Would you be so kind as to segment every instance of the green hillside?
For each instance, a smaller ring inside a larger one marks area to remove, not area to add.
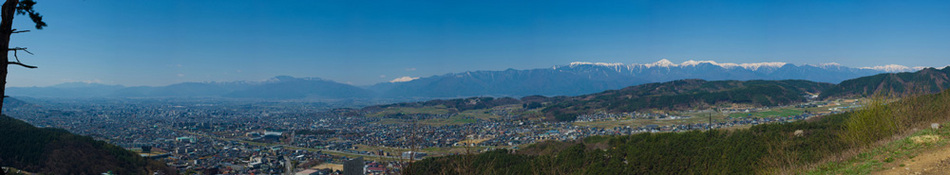
[[[383,116],[398,117],[413,111],[420,111],[421,115],[431,113],[433,107],[446,110],[441,113],[458,113],[469,110],[484,109],[507,105],[519,105],[527,109],[539,109],[546,119],[561,121],[572,121],[577,115],[593,113],[598,111],[615,112],[628,112],[646,109],[678,110],[709,107],[713,105],[725,103],[735,103],[759,106],[771,106],[804,102],[806,94],[816,94],[834,85],[827,83],[822,83],[803,80],[785,80],[779,81],[763,80],[741,81],[709,81],[694,79],[689,79],[660,83],[651,83],[593,94],[569,97],[561,96],[556,97],[528,96],[520,99],[510,98],[475,97],[462,99],[432,100],[423,102],[401,103],[367,107],[362,110],[376,112],[370,116]]]
[[[936,94],[911,97],[887,104],[882,98],[872,102],[863,110],[790,123],[757,125],[748,129],[728,130],[696,131],[677,133],[647,133],[624,136],[597,136],[571,142],[544,142],[528,146],[516,151],[498,150],[472,155],[460,155],[430,158],[414,163],[411,168],[412,174],[457,174],[463,172],[474,174],[776,174],[802,172],[833,157],[853,155],[844,152],[873,148],[880,145],[880,141],[898,134],[911,132],[917,127],[934,122],[943,123],[950,120],[950,92],[946,91]],[[792,133],[798,130],[803,131],[799,137]]]
[[[101,174],[109,171],[119,174],[151,174],[155,172],[160,172],[164,174],[178,174],[175,170],[167,167],[164,163],[144,158],[123,148],[100,141],[95,140],[91,137],[76,135],[62,129],[46,128],[37,128],[25,122],[6,116],[0,116],[0,156],[0,166],[13,167],[30,172],[48,174]]]
[[[463,111],[470,110],[485,109],[505,105],[518,104],[522,102],[521,100],[509,97],[500,98],[486,97],[471,97],[469,98],[450,99],[444,100],[440,99],[421,102],[410,102],[381,105],[371,106],[363,108],[365,110],[384,110],[388,108],[417,108],[438,107],[448,109],[445,112],[457,113]],[[408,111],[399,111],[403,113]]]
[[[936,93],[948,88],[950,88],[950,67],[946,67],[942,69],[928,68],[915,72],[893,73],[887,73],[847,80],[824,91],[820,96],[821,99],[825,99],[839,97],[866,97],[874,95],[881,95],[898,97],[912,94],[931,93]]]
[[[712,105],[724,103],[736,103],[760,106],[772,106],[789,104],[806,101],[805,95],[809,93],[815,94],[832,85],[828,83],[821,83],[802,80],[792,80],[772,81],[764,80],[742,81],[709,81],[693,79],[659,83],[655,83],[633,86],[618,90],[612,90],[594,94],[573,97],[557,101],[542,110],[546,116],[550,116],[559,121],[571,121],[576,115],[593,113],[597,111],[614,112],[629,112],[647,109],[679,110],[710,107]]]

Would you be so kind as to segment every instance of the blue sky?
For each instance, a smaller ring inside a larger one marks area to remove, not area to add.
[[[648,63],[665,58],[677,63],[688,60],[711,60],[736,63],[781,61],[796,64],[813,64],[834,62],[853,67],[899,64],[910,66],[943,66],[950,63],[950,1],[807,1],[483,1],[230,1],[60,0],[39,0],[35,8],[49,25],[46,29],[13,35],[11,46],[29,47],[36,55],[21,55],[21,60],[41,67],[33,70],[12,67],[7,86],[45,86],[66,82],[79,81],[129,85],[164,85],[189,81],[263,80],[278,75],[317,77],[358,85],[368,85],[404,76],[421,77],[464,71],[545,68],[577,61],[637,63]],[[25,29],[31,26],[26,16],[18,16],[15,28]]]

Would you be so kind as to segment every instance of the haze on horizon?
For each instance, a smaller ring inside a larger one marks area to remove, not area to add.
[[[423,77],[463,71],[546,68],[578,61],[594,62],[651,63],[664,58],[676,63],[690,60],[712,60],[723,63],[786,62],[797,65],[836,62],[848,67],[861,67],[894,64],[909,66],[943,66],[949,64],[950,44],[950,1],[917,1],[913,2],[873,1],[608,1],[586,2],[552,1],[515,2],[501,1],[424,1],[402,2],[352,1],[306,1],[284,2],[256,1],[57,1],[39,0],[36,9],[42,13],[50,27],[12,36],[11,46],[28,47],[35,55],[21,55],[21,60],[41,68],[29,70],[11,67],[8,83],[10,87],[45,86],[67,82],[93,82],[134,86],[143,85],[154,86],[193,81],[263,80],[278,75],[301,77],[318,77],[340,82],[364,85],[390,81],[401,77]],[[19,18],[15,26],[30,26],[28,19]]]

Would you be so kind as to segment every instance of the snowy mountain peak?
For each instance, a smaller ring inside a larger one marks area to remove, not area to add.
[[[415,80],[420,78],[421,77],[417,77],[403,76],[404,77],[400,77],[392,80],[388,82],[390,82],[390,83],[407,82]],[[469,73],[470,75],[470,72]]]
[[[894,64],[890,64],[888,65],[881,66],[865,67],[861,67],[861,69],[868,69],[881,71],[888,72],[907,72],[920,70],[927,67],[913,67],[913,68],[906,66]]]
[[[743,63],[739,64],[735,63],[719,63],[715,61],[707,60],[695,61],[697,60],[689,60],[684,62],[680,64],[676,64],[666,59],[662,59],[656,62],[645,64],[634,64],[631,66],[637,66],[637,65],[649,68],[654,67],[678,67],[697,66],[701,64],[709,64],[717,66],[728,69],[740,67],[751,70],[756,70],[762,67],[772,67],[776,68],[781,67],[788,63],[782,62],[773,62],[751,63]]]
[[[639,64],[637,63],[626,65],[622,63],[587,62],[573,62],[568,66],[554,66],[553,69],[566,68],[573,68],[579,66],[598,66],[609,67],[617,71],[628,70],[650,69],[657,68],[690,68],[699,66],[705,64],[716,66],[726,69],[742,69],[754,71],[764,71],[769,72],[780,68],[787,65],[796,65],[784,62],[770,62],[748,63],[721,63],[710,60],[690,60],[677,64],[667,59],[662,59],[652,63]],[[857,69],[870,70],[884,72],[909,72],[921,70],[928,67],[911,67],[893,64],[881,66],[854,68],[845,67],[838,63],[833,62],[814,65],[808,64],[807,65],[824,69]]]
[[[605,66],[621,66],[625,65],[622,63],[612,63],[594,62],[572,62],[570,65],[570,67],[574,67],[582,65],[588,65]]]
[[[283,75],[279,75],[265,80],[262,82],[271,83],[283,81],[288,81],[295,80],[296,78],[291,76]]]
[[[760,63],[747,63],[739,64],[741,67],[752,70],[756,70],[762,67],[767,67],[778,68],[784,66],[789,63],[781,62],[764,62]]]
[[[826,63],[818,64],[821,66],[841,66],[839,63],[835,62],[829,62],[831,63]]]
[[[827,63],[822,63],[815,65],[807,64],[805,65],[810,65],[816,67],[822,68],[835,67],[841,67],[842,65],[836,62],[831,62]]]
[[[653,63],[645,64],[641,64],[644,66],[649,68],[650,67],[677,67],[678,65],[666,59],[662,59],[658,61]]]
[[[680,66],[697,66],[697,65],[705,63],[715,65],[721,66],[720,64],[714,61],[709,60],[697,61],[693,60],[689,60],[680,64]]]

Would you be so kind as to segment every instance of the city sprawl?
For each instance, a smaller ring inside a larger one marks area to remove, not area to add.
[[[521,146],[547,140],[567,141],[598,135],[625,135],[647,132],[671,132],[735,127],[776,122],[788,122],[845,110],[851,105],[856,105],[858,101],[843,104],[836,102],[810,102],[794,106],[774,107],[785,109],[804,109],[808,107],[839,106],[823,112],[809,110],[792,115],[753,117],[752,112],[772,110],[768,108],[732,108],[671,112],[657,112],[599,113],[580,115],[572,122],[554,122],[523,114],[530,110],[517,105],[502,106],[480,111],[482,117],[451,113],[422,113],[390,115],[377,115],[381,110],[333,108],[318,103],[183,99],[135,99],[113,100],[79,99],[59,99],[54,100],[32,99],[30,104],[4,109],[5,114],[24,120],[39,127],[63,128],[71,132],[96,138],[138,152],[143,156],[162,160],[182,171],[215,171],[219,173],[283,173],[290,166],[307,168],[321,166],[320,170],[326,172],[341,171],[340,167],[327,166],[340,164],[357,157],[364,157],[366,172],[381,174],[399,173],[412,157],[438,156],[481,152],[498,149],[516,150]],[[750,113],[746,116],[729,114]]]

